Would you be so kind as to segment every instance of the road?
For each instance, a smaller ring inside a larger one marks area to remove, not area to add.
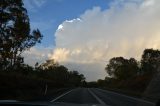
[[[96,88],[77,88],[63,94],[56,98],[52,99],[54,100],[49,101],[57,106],[89,106],[155,106],[155,104],[150,102],[135,98],[127,96],[113,92],[100,89]]]

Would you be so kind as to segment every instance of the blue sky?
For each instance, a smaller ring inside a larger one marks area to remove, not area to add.
[[[109,2],[112,0],[24,0],[24,5],[27,10],[28,10],[28,14],[30,19],[31,28],[33,29],[35,28],[39,28],[42,33],[44,36],[44,37],[41,44],[36,45],[38,46],[49,47],[54,47],[55,45],[55,40],[54,34],[57,28],[63,21],[67,20],[71,20],[78,17],[86,11],[86,10],[91,9],[94,7],[101,7],[102,10],[108,8]]]
[[[29,51],[25,51],[24,56],[24,61],[30,65],[34,66],[36,62],[42,63],[49,59],[53,59],[59,63],[65,66],[70,70],[76,70],[85,75],[89,81],[96,80],[100,78],[103,78],[107,75],[104,69],[107,63],[105,62],[112,58],[122,56],[128,59],[132,57],[138,60],[140,59],[143,51],[146,48],[160,49],[160,29],[159,31],[160,23],[160,0],[24,0],[25,7],[27,8],[28,12],[30,18],[31,28],[39,28],[44,36],[42,43],[37,45],[36,47],[32,47]],[[60,24],[61,28],[57,29]]]

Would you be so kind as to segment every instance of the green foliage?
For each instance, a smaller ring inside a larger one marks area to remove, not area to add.
[[[39,30],[33,30],[32,34],[31,32],[30,34],[30,27],[29,18],[27,14],[27,10],[23,7],[23,3],[22,0],[0,0],[0,40],[0,55],[1,65],[2,69],[5,69],[10,66],[15,66],[13,65],[21,63],[23,62],[23,58],[19,55],[25,50],[28,49],[36,44],[37,42],[40,43],[42,36]],[[6,63],[7,60],[8,64],[3,64],[1,63]]]
[[[36,96],[40,96],[44,95],[45,86],[47,85],[48,86],[48,90],[50,90],[62,88],[70,88],[74,87],[83,86],[86,84],[85,79],[83,74],[80,74],[76,71],[68,71],[68,70],[65,66],[61,65],[60,65],[52,60],[47,60],[46,63],[44,63],[41,65],[40,66],[36,65],[36,68],[34,68],[30,66],[25,64],[21,64],[18,68],[14,69],[10,69],[7,71],[0,71],[0,94],[1,92],[0,98],[4,98],[8,99],[7,95],[13,97],[10,99],[17,98],[14,96],[20,96],[20,100],[22,96],[23,97],[30,96],[28,97]],[[45,67],[41,66],[44,65],[45,65]]]
[[[85,78],[83,74],[79,74],[78,71],[68,71],[68,70],[65,66],[61,65],[60,65],[56,62],[53,60],[47,60],[46,62],[41,64],[37,69],[38,71],[39,69],[42,74],[43,72],[42,77],[46,77],[45,78],[53,81],[51,82],[54,82],[55,86],[62,86],[60,87],[69,86],[73,86],[73,87],[77,86],[81,86],[82,84],[85,80]]]
[[[138,70],[139,70],[137,61],[133,58],[131,58],[128,60],[129,59],[125,59],[122,57],[115,57],[111,59],[110,58],[109,64],[105,67],[107,68],[105,68],[107,72],[110,76],[120,80],[125,80],[129,78],[131,78],[137,75]]]
[[[78,71],[70,71],[69,74],[69,80],[68,81],[70,85],[80,86],[85,80],[85,78],[83,74],[79,74]]]
[[[145,49],[142,56],[141,63],[141,74],[148,74],[153,75],[156,71],[157,73],[157,69],[160,65],[160,51],[158,50],[149,49]]]
[[[158,71],[158,68],[160,68],[160,52],[159,50],[149,49],[145,49],[142,55],[141,61],[140,62],[136,61],[134,58],[126,59],[122,58],[124,57],[117,57],[111,58],[109,62],[105,68],[109,76],[107,77],[103,80],[98,80],[97,83],[99,87],[106,87],[110,89],[115,89],[113,90],[118,91],[133,95],[137,93],[137,96],[140,96],[146,88],[151,80]]]
[[[127,59],[122,58],[124,57],[115,57],[110,59],[109,63],[105,68],[105,69],[110,76],[117,79],[122,80],[124,79],[125,80],[129,78],[132,78],[136,76],[141,75],[141,76],[147,74],[151,76],[155,73],[156,73],[158,68],[160,65],[160,51],[158,50],[149,49],[145,49],[143,53],[142,58],[140,62],[142,64],[138,64],[140,63],[138,62],[133,58]]]

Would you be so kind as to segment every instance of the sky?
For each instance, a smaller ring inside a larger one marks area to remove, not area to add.
[[[160,0],[24,0],[24,5],[28,11],[28,14],[30,18],[31,29],[39,28],[44,37],[41,44],[37,44],[36,46],[31,48],[30,50],[23,53],[24,59],[27,64],[33,65],[37,62],[41,63],[48,59],[53,59],[57,61],[67,67],[71,70],[78,70],[79,72],[84,74],[88,81],[94,81],[98,79],[103,79],[107,74],[104,69],[106,65],[110,58],[115,57],[122,56],[126,58],[134,57],[138,60],[140,59],[143,51],[146,48],[160,49],[160,13],[159,15],[160,7]]]

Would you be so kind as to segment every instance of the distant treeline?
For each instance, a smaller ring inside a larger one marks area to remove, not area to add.
[[[46,63],[39,66],[36,66],[36,68],[34,68],[28,65],[24,64],[23,64],[16,68],[17,69],[11,68],[6,70],[0,71],[1,80],[0,83],[1,85],[2,83],[6,85],[6,84],[11,85],[11,86],[7,88],[11,88],[12,85],[15,86],[15,88],[20,86],[22,85],[18,85],[18,83],[14,82],[14,80],[18,79],[20,80],[18,82],[24,83],[22,84],[24,85],[26,84],[26,86],[23,86],[23,87],[27,89],[28,88],[27,86],[33,85],[30,83],[34,83],[34,81],[39,81],[45,84],[47,84],[51,86],[53,89],[53,87],[57,88],[68,87],[74,87],[81,86],[82,84],[85,80],[85,78],[83,74],[79,74],[78,71],[69,71],[66,67],[62,65],[54,64],[54,60],[48,60]],[[32,82],[28,83],[29,80],[26,80],[22,81],[21,78],[28,79],[32,80]],[[9,78],[13,78],[12,81],[7,81],[11,79]],[[6,86],[4,86],[2,84],[1,88]]]
[[[160,52],[159,50],[149,49],[145,49],[143,53],[140,61],[138,61],[135,59],[134,58],[126,59],[123,57],[115,57],[110,59],[108,64],[106,65],[105,69],[108,75],[105,79],[100,79],[95,82],[90,82],[89,81],[88,86],[93,87],[100,87],[112,90],[118,91],[123,93],[130,94],[134,96],[142,96],[143,93],[148,85],[150,81],[158,71],[158,68],[160,68]]]
[[[36,67],[34,68],[28,65],[24,64],[22,64],[16,67],[7,69],[8,70],[1,70],[0,73],[0,99],[19,99],[19,98],[23,100],[24,99],[32,98],[42,96],[44,95],[45,89],[49,90],[46,92],[50,92],[53,90],[61,88],[72,88],[80,86],[83,86],[85,83],[85,78],[83,74],[79,74],[78,71],[70,71],[64,66],[54,62],[54,60],[47,60],[45,63],[40,65],[36,64]]]

